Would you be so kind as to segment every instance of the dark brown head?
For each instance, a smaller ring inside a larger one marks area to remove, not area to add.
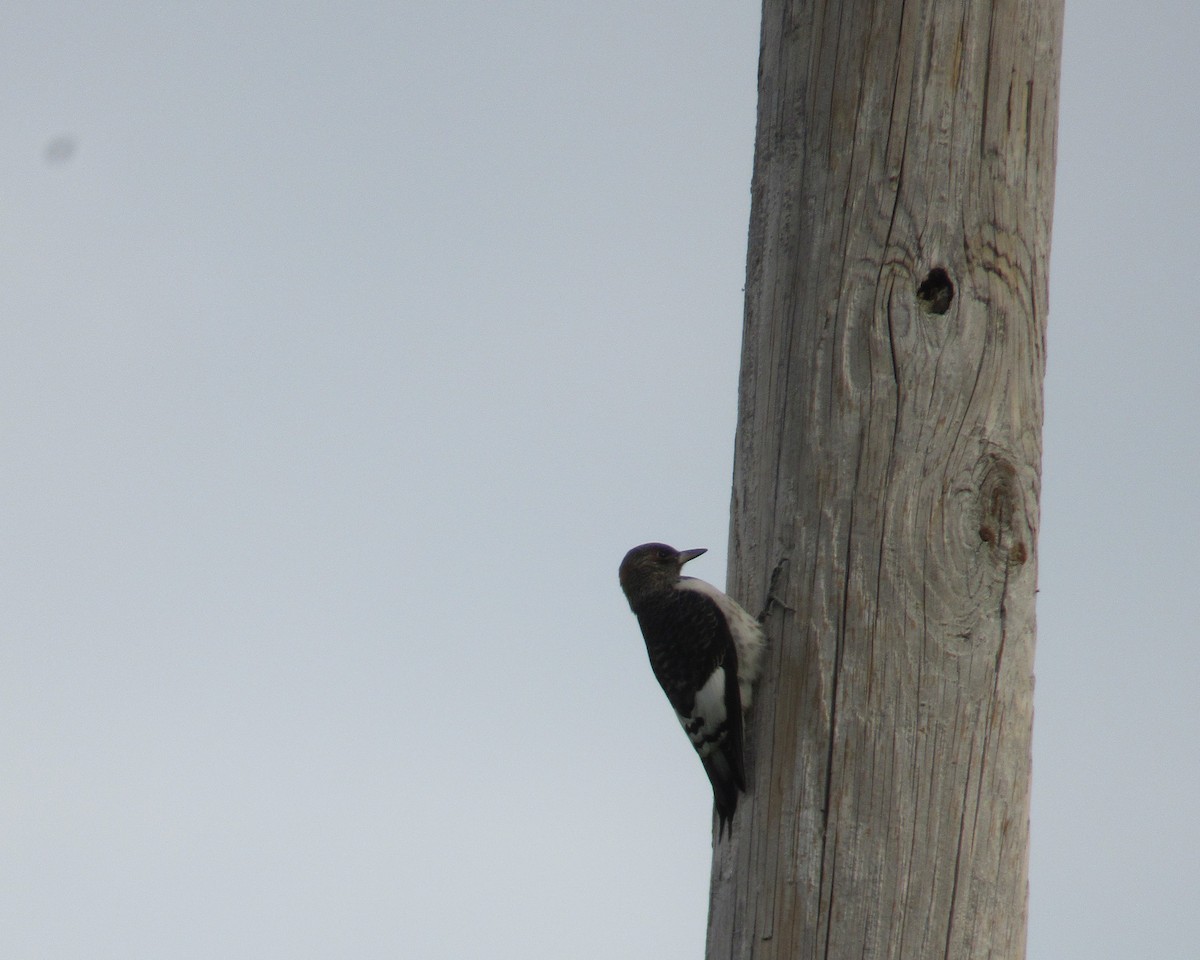
[[[620,566],[619,574],[621,586],[632,608],[636,609],[638,603],[647,597],[670,588],[679,581],[682,565],[706,552],[706,548],[678,551],[666,544],[651,542],[634,547],[625,556]]]

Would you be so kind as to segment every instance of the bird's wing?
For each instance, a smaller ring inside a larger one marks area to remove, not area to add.
[[[714,672],[730,666],[736,674],[736,654],[725,617],[711,596],[691,590],[675,590],[657,602],[643,605],[637,613],[653,672],[677,713],[689,717],[693,715],[697,696],[705,689],[715,694],[721,687],[713,680]]]
[[[661,605],[646,606],[638,614],[653,670],[707,771],[721,807],[733,810],[737,790],[744,789],[743,734],[737,652],[724,612],[710,593],[683,586],[664,599]]]
[[[639,604],[636,610],[653,670],[699,756],[712,785],[720,832],[730,827],[740,792],[745,790],[742,706],[740,696],[738,651],[725,611],[716,598],[725,596],[714,588],[696,589],[694,580],[684,579],[674,590]]]

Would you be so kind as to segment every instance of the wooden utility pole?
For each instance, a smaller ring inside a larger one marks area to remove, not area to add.
[[[1014,960],[1024,956],[1041,425],[1062,0],[765,0],[730,552],[730,591],[752,609],[764,608],[771,647],[748,733],[750,791],[737,815],[734,838],[714,848],[708,958]]]

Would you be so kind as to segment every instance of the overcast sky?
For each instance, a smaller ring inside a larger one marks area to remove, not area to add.
[[[77,3],[12,0],[0,35],[0,955],[11,960],[530,957],[695,959],[703,954],[712,794],[653,679],[614,573],[625,549],[648,538],[710,548],[693,572],[723,583],[755,105],[759,6],[727,2]],[[1194,3],[1074,2],[1067,8],[1052,274],[1041,543],[1029,958],[1196,958],[1200,921],[1198,581],[1200,322],[1197,306],[1200,9]]]

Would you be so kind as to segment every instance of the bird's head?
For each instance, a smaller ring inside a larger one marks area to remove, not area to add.
[[[706,548],[678,551],[663,543],[651,542],[632,548],[625,556],[620,566],[619,575],[622,588],[632,606],[641,599],[657,592],[671,588],[680,578],[681,569],[684,564],[706,552]]]

